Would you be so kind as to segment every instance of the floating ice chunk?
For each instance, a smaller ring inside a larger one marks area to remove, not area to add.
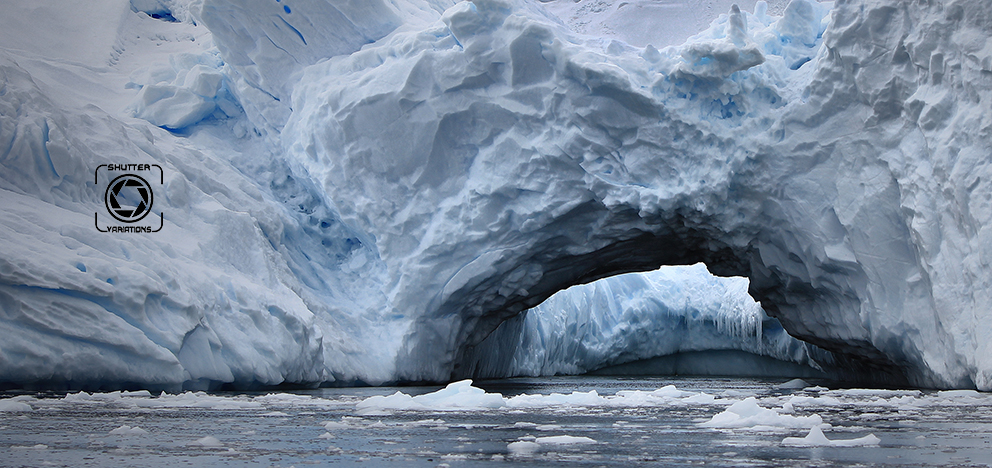
[[[515,408],[528,408],[554,406],[597,406],[606,405],[608,402],[606,398],[600,396],[594,389],[588,392],[573,392],[567,395],[563,394],[555,393],[548,395],[532,395],[524,394],[512,397],[507,402],[508,406]]]
[[[324,423],[323,427],[328,431],[338,430],[345,429],[350,429],[353,427],[345,422],[329,421]]]
[[[398,391],[390,396],[374,396],[360,402],[355,407],[361,412],[369,412],[377,410],[428,410],[429,408],[414,401],[410,395]]]
[[[525,437],[515,442],[510,443],[507,447],[511,454],[519,456],[525,456],[530,455],[540,450],[542,445],[553,445],[558,446],[595,444],[599,442],[591,438],[582,436],[558,435],[560,436],[537,437],[539,438]]]
[[[316,405],[327,405],[329,402],[323,399],[317,399],[307,395],[300,395],[280,393],[274,393],[253,398],[253,401],[268,405],[298,406],[305,405],[311,406]]]
[[[437,429],[440,428],[448,428],[446,421],[442,419],[424,419],[402,424],[405,427],[429,427]]]
[[[826,395],[844,398],[844,397],[851,398],[888,398],[909,396],[914,397],[920,397],[923,393],[918,390],[898,390],[876,389],[847,389],[843,390],[829,391]]]
[[[704,427],[725,428],[736,428],[765,426],[770,427],[807,428],[823,424],[822,418],[816,414],[809,416],[793,416],[780,413],[776,411],[759,406],[756,398],[752,397],[735,403],[722,412],[713,416],[709,421],[699,424]]]
[[[211,436],[205,436],[193,442],[189,443],[189,445],[194,446],[200,446],[206,448],[222,448],[223,444],[215,437]]]
[[[566,445],[581,444],[581,445],[598,443],[597,441],[588,437],[578,436],[561,435],[559,436],[539,437],[534,441],[539,444]]]
[[[808,396],[791,396],[785,403],[791,407],[799,405],[814,406],[839,406],[843,404],[841,400],[833,397],[825,396],[814,397]]]
[[[472,386],[472,380],[464,380],[450,384],[439,391],[412,398],[418,403],[433,408],[497,408],[505,406],[506,402],[502,395],[486,393],[483,389]]]
[[[23,446],[15,445],[10,447],[11,449],[32,450],[46,450],[50,447],[49,446],[44,444],[35,444],[37,445],[29,446]]]
[[[783,445],[792,446],[822,446],[845,447],[876,446],[880,444],[880,439],[873,434],[868,435],[860,438],[839,440],[830,440],[824,435],[820,426],[817,425],[810,428],[810,433],[806,436],[801,438],[797,437],[791,437],[785,438],[782,442]]]
[[[502,395],[487,393],[482,389],[472,386],[472,380],[464,380],[457,382],[451,383],[442,390],[414,397],[398,392],[388,396],[375,396],[368,398],[357,404],[358,410],[436,410],[441,411],[475,409],[498,408],[505,406],[506,402]]]
[[[714,395],[682,391],[670,385],[650,392],[636,390],[632,391],[619,391],[614,395],[602,396],[595,390],[566,394],[554,393],[546,395],[540,394],[523,394],[507,398],[498,393],[487,393],[482,389],[472,386],[472,380],[465,380],[448,385],[445,389],[423,395],[411,396],[398,391],[391,395],[370,397],[358,403],[356,407],[363,414],[377,414],[381,411],[457,411],[508,408],[514,410],[555,407],[651,407],[676,404],[689,405],[728,404],[725,400],[718,400]],[[516,422],[513,427],[518,428],[534,428],[548,431],[547,427],[528,422]],[[339,423],[329,422],[328,425],[346,427]]]
[[[26,403],[16,401],[4,400],[0,400],[0,412],[28,412],[32,411],[32,407]]]
[[[715,402],[715,396],[703,393],[698,393],[682,391],[671,385],[649,392],[641,391],[637,390],[633,391],[618,391],[615,396],[606,398],[608,405],[626,407],[653,406],[672,404],[707,404]]]
[[[511,442],[507,447],[511,454],[518,455],[528,455],[532,454],[536,452],[540,449],[540,444],[530,441],[522,441]]]
[[[703,405],[716,403],[716,398],[714,395],[701,392],[682,399],[681,401],[685,403]]]
[[[951,390],[947,391],[941,391],[937,393],[938,398],[945,399],[969,399],[990,398],[992,395],[982,393],[972,390]]]
[[[801,389],[805,388],[810,387],[810,384],[805,381],[801,379],[794,379],[789,381],[788,381],[777,386],[776,388],[781,389]]]
[[[657,397],[680,398],[693,395],[695,394],[691,392],[687,392],[679,390],[673,385],[670,385],[657,389],[651,392],[651,395]]]
[[[80,392],[75,394],[69,394],[61,400],[65,403],[111,405],[128,408],[194,408],[223,410],[246,409],[263,409],[262,404],[244,397],[226,397],[210,395],[203,392],[187,392],[175,395],[163,394],[155,398],[147,397],[142,392],[137,392],[122,394],[121,392],[97,393],[90,394],[85,392]]]
[[[125,425],[121,425],[121,426],[108,432],[110,435],[127,436],[139,436],[148,434],[148,432],[138,426],[133,427]]]

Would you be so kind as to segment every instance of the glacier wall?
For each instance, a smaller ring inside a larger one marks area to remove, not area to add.
[[[82,22],[63,29],[65,37],[50,33],[63,25],[45,23],[53,11],[73,11],[72,4],[45,4],[38,15],[4,15],[0,32],[0,53],[0,360],[0,385],[82,388],[213,388],[226,383],[244,387],[285,383],[314,384],[336,380],[382,382],[392,377],[389,364],[396,354],[388,348],[367,348],[367,340],[397,341],[391,323],[365,304],[379,296],[376,268],[355,233],[343,226],[312,183],[295,176],[286,163],[267,150],[269,144],[252,136],[236,98],[235,73],[224,63],[205,28],[188,23],[170,23],[135,13],[125,0],[94,3]],[[150,217],[164,216],[164,228],[158,234],[105,234],[96,230],[94,214],[108,222],[103,189],[93,178],[100,164],[156,163],[163,168],[162,185],[154,184],[155,200]],[[84,54],[51,55],[63,49],[43,43],[10,40],[11,35],[23,38],[38,36],[107,47]],[[132,116],[154,119],[153,115],[194,122],[174,133]],[[223,90],[210,105],[224,109],[202,116],[203,92]],[[172,93],[159,101],[149,98],[145,88],[152,84]]]
[[[795,0],[775,16],[759,1],[753,13],[734,9],[683,45],[661,49],[576,34],[538,4],[521,0],[379,0],[367,2],[183,0],[153,1],[95,1],[90,21],[72,25],[63,35],[106,48],[54,57],[29,37],[62,38],[6,19],[0,35],[0,207],[0,314],[0,381],[160,387],[450,379],[471,350],[507,320],[567,287],[618,274],[702,261],[717,274],[749,277],[751,295],[793,335],[833,353],[839,365],[881,383],[992,390],[990,287],[992,192],[990,185],[992,17],[975,2],[851,0],[834,4]],[[137,161],[161,164],[166,177],[153,214],[165,214],[166,229],[157,236],[99,236],[92,227],[103,193],[91,182],[96,165]],[[137,70],[142,54],[172,65],[164,73]],[[164,48],[194,56],[155,56]]]

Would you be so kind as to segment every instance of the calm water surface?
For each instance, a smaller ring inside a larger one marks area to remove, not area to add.
[[[284,393],[226,393],[172,395],[120,394],[29,395],[10,393],[0,395],[0,436],[0,466],[131,466],[154,467],[210,466],[318,466],[329,465],[392,466],[694,466],[992,466],[992,395],[973,393],[844,391],[821,388],[779,389],[780,379],[560,377],[475,382],[475,386],[506,397],[594,391],[607,399],[632,391],[648,392],[671,385],[685,392],[700,392],[712,397],[633,404],[556,404],[549,398],[537,406],[455,410],[396,410],[359,408],[355,405],[369,397],[400,392],[415,396],[437,391],[440,387],[322,389]],[[756,396],[758,405],[794,416],[819,415],[827,425],[823,432],[831,439],[851,439],[873,434],[881,440],[876,447],[799,447],[782,444],[785,437],[805,437],[810,429],[768,426],[711,429],[701,425],[736,401]],[[561,444],[533,443],[557,436],[570,436],[564,440],[586,442]]]

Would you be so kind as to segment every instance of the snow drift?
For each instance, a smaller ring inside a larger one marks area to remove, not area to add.
[[[775,16],[759,1],[753,13],[735,8],[681,46],[660,49],[576,34],[538,4],[520,0],[323,2],[319,1],[108,1],[94,3],[92,24],[74,23],[65,36],[105,51],[76,54],[44,42],[60,40],[5,16],[0,55],[0,218],[0,314],[0,381],[154,386],[448,380],[467,353],[504,322],[567,287],[622,273],[704,261],[714,273],[750,277],[750,293],[793,335],[834,353],[839,364],[885,383],[992,390],[989,290],[992,282],[991,112],[992,16],[975,2],[841,1],[835,5],[796,0]],[[92,176],[101,163],[159,163],[165,175],[152,212],[167,221],[156,235],[105,235],[94,230],[93,213],[103,209],[103,192]],[[53,26],[70,15],[48,14],[45,7],[25,7],[22,17]]]

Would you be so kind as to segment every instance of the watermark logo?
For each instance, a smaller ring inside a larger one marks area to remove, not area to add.
[[[140,221],[150,212],[154,199],[153,190],[147,181],[142,177],[132,174],[124,174],[114,179],[108,186],[105,193],[105,205],[110,214],[119,221],[126,223],[134,223]]]
[[[164,172],[158,164],[104,164],[95,169],[94,181],[99,186],[101,171],[107,172],[107,179],[112,177],[104,193],[104,202],[107,212],[113,219],[127,225],[104,224],[101,228],[100,212],[95,213],[95,224],[98,231],[106,233],[158,233],[164,225],[164,212],[159,215],[156,228],[153,215],[151,224],[140,223],[152,210],[154,203],[154,190],[148,179],[137,174],[148,172],[152,175],[157,171],[159,186],[164,183]],[[118,171],[125,174],[117,175]]]

